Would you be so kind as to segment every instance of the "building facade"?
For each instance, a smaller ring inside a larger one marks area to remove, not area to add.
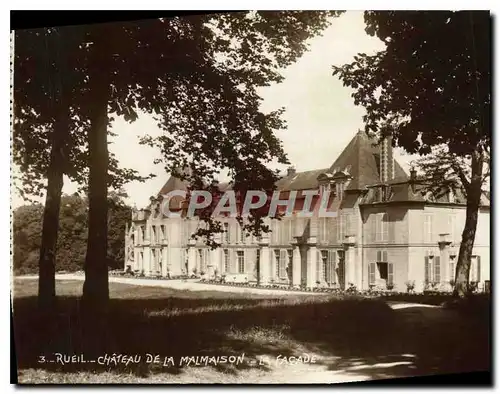
[[[449,194],[436,198],[430,194],[414,172],[408,176],[393,157],[391,143],[389,138],[378,144],[362,132],[358,132],[330,168],[296,173],[292,168],[276,185],[282,200],[292,191],[298,192],[292,217],[266,220],[272,231],[259,239],[244,233],[235,218],[220,217],[225,232],[218,235],[219,248],[212,250],[201,241],[190,238],[202,223],[196,219],[181,217],[165,217],[157,214],[164,195],[173,190],[186,190],[186,185],[172,176],[146,209],[135,210],[132,215],[132,222],[126,233],[125,268],[151,276],[199,275],[205,277],[224,276],[227,282],[244,282],[313,288],[318,287],[333,287],[345,289],[353,285],[360,290],[375,287],[405,291],[412,282],[416,292],[427,288],[448,290],[453,277],[465,218],[466,205],[463,196]],[[490,279],[489,222],[489,200],[483,196],[474,246],[470,278],[482,290]],[[296,213],[302,209],[307,190],[330,191],[329,209],[337,213],[336,217],[301,217]],[[169,204],[180,204],[173,199]]]

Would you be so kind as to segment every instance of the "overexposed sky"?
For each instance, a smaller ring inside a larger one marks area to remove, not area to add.
[[[322,35],[311,40],[310,50],[294,64],[283,71],[285,79],[282,83],[261,89],[260,93],[264,100],[262,109],[266,112],[285,106],[284,118],[288,126],[287,130],[277,132],[291,163],[300,171],[329,167],[358,130],[363,127],[362,117],[365,109],[355,106],[351,97],[352,90],[343,86],[340,80],[332,75],[331,65],[340,65],[350,62],[357,53],[371,53],[384,48],[381,41],[366,34],[362,11],[348,11],[340,17],[334,19],[332,24]],[[153,172],[157,177],[145,183],[133,182],[124,187],[130,198],[128,202],[140,208],[148,204],[150,196],[156,195],[168,178],[162,165],[154,165],[153,160],[160,154],[152,148],[139,145],[139,137],[146,134],[157,135],[160,131],[151,117],[144,115],[131,125],[118,118],[112,127],[117,136],[111,138],[110,151],[114,153],[122,166],[137,169],[143,176]],[[73,193],[76,189],[76,185],[72,184],[65,178],[64,193]],[[14,195],[12,199],[13,208],[23,204],[19,196]],[[408,158],[396,155],[403,167],[408,170]]]

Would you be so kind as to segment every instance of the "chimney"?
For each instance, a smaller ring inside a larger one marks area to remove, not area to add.
[[[394,164],[392,144],[392,135],[388,134],[384,136],[380,144],[380,179],[382,183],[386,183],[394,178]]]
[[[296,170],[295,167],[291,166],[289,168],[288,166],[287,172],[287,176],[292,176],[296,174]]]

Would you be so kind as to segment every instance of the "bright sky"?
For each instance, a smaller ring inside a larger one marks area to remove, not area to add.
[[[366,34],[362,11],[349,11],[335,19],[332,24],[322,35],[311,40],[310,50],[294,64],[283,71],[285,79],[281,84],[261,89],[261,95],[264,99],[263,110],[267,112],[282,107],[286,109],[284,116],[288,126],[287,130],[278,132],[290,161],[299,171],[329,167],[359,129],[363,127],[362,117],[364,112],[364,108],[355,106],[351,97],[351,89],[344,87],[338,78],[332,76],[331,65],[340,65],[350,62],[357,53],[372,53],[383,48],[382,42]],[[112,138],[110,149],[117,157],[122,166],[137,169],[143,176],[153,172],[157,177],[145,183],[134,182],[126,185],[125,189],[129,196],[129,203],[142,207],[148,204],[150,196],[156,195],[168,178],[162,165],[154,165],[153,161],[159,154],[152,148],[138,145],[139,137],[147,134],[156,135],[160,132],[152,118],[144,115],[131,125],[118,118],[113,125],[113,129],[118,135]],[[410,156],[402,157],[396,151],[396,158],[407,171]],[[73,193],[77,188],[65,178],[64,193]],[[16,194],[11,201],[14,208],[24,203]]]

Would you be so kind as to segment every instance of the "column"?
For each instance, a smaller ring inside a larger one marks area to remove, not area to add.
[[[301,264],[302,266],[300,250],[298,240],[299,237],[296,237],[293,244],[292,268],[292,286],[295,288],[299,288],[301,284]]]
[[[196,268],[196,260],[197,262],[196,255],[196,249],[195,247],[196,241],[192,239],[191,238],[188,242],[188,248],[187,252],[188,256],[188,260],[187,264],[188,270],[187,274],[190,276],[194,274],[193,270]],[[198,272],[197,273],[199,274],[199,270],[197,270]]]
[[[168,268],[168,251],[169,249],[167,245],[166,245],[162,248],[161,249],[162,253],[161,257],[162,265],[162,270],[161,274],[163,277],[167,277],[167,272],[169,272]]]
[[[311,289],[317,287],[316,281],[317,261],[317,256],[316,237],[312,235],[309,239],[307,243],[308,247],[307,256],[307,272],[306,287]]]
[[[263,234],[260,243],[259,241],[260,250],[259,273],[260,273],[259,284],[262,285],[269,285],[270,261],[269,234]]]

